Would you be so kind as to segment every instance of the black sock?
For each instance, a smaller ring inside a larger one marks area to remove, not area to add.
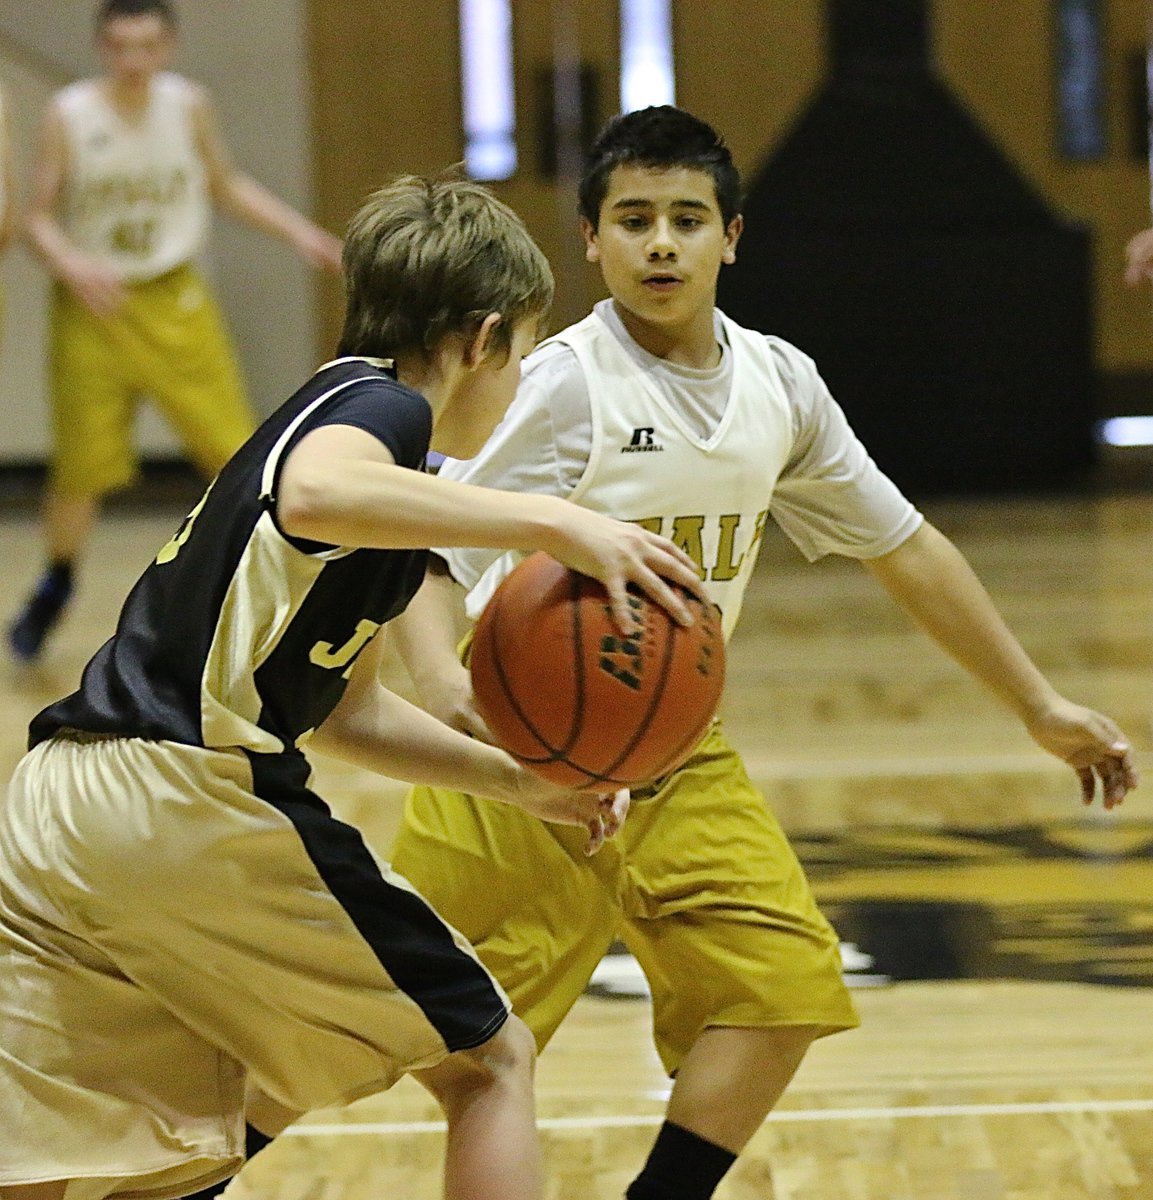
[[[246,1160],[250,1160],[257,1153],[270,1144],[273,1139],[260,1131],[250,1124],[246,1124]]]
[[[627,1200],[709,1200],[722,1179],[737,1158],[735,1154],[667,1120],[661,1128],[643,1170],[626,1192]]]
[[[70,593],[72,589],[72,572],[74,564],[71,558],[54,558],[48,563],[48,568],[44,573],[44,582],[56,592]]]
[[[251,1160],[253,1156],[269,1144],[273,1140],[249,1124],[246,1127],[245,1149],[247,1160]],[[184,1200],[215,1200],[225,1189],[231,1181],[230,1177],[188,1196]]]

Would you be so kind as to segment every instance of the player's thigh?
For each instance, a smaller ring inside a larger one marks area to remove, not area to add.
[[[178,1017],[152,993],[130,977],[104,952],[67,928],[74,915],[58,898],[58,887],[67,890],[72,865],[65,838],[56,839],[55,822],[46,819],[43,773],[27,760],[19,766],[0,812],[0,1017],[5,1036],[0,1062],[0,1125],[6,1150],[0,1157],[0,1184],[56,1178],[88,1180],[86,1195],[103,1195],[131,1176],[139,1187],[164,1187],[180,1195],[235,1172],[244,1159],[243,1070],[236,1061]]]
[[[410,792],[392,854],[393,865],[473,944],[480,958],[509,994],[514,1010],[528,1025],[543,1047],[581,993],[615,935],[620,920],[614,892],[592,869],[580,850],[585,831],[546,824],[512,806],[441,789],[418,787]],[[612,849],[607,848],[591,862],[608,863]]]
[[[134,353],[144,388],[177,432],[197,466],[208,476],[216,473],[254,430],[255,423],[246,395],[232,342],[228,335],[217,303],[198,273],[190,268],[182,268],[133,292]]]
[[[77,743],[60,740],[48,744],[46,769],[65,770],[73,792],[51,795],[56,823],[67,826],[55,851],[65,879],[60,893],[83,926],[79,931],[173,1014],[246,1068],[258,1089],[289,1110],[306,1111],[384,1089],[405,1071],[435,1063],[451,1051],[484,1042],[507,1018],[508,1001],[464,941],[421,897],[374,859],[356,830],[333,819],[319,799],[294,783],[278,794],[243,755],[133,739]]]
[[[857,1017],[842,978],[838,938],[818,908],[803,870],[776,819],[718,728],[713,730],[693,757],[653,796],[635,803],[624,833],[630,839],[628,921],[624,937],[644,969],[652,988],[658,1048],[666,1065],[673,1070],[703,1029],[714,1025],[743,1026],[812,1025],[829,1032],[857,1024]]]
[[[60,288],[54,299],[50,353],[50,380],[53,438],[53,484],[64,495],[95,496],[132,482],[137,468],[132,435],[138,399],[112,331],[112,323],[98,319]]]

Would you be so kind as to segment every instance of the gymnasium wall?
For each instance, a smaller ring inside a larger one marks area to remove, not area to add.
[[[294,0],[178,0],[183,41],[175,68],[206,84],[213,92],[227,141],[236,160],[258,180],[307,212],[312,202],[308,64],[302,6]],[[217,221],[207,266],[218,287],[238,344],[254,402],[260,411],[268,411],[293,390],[318,359],[314,274],[285,246],[225,218]],[[26,184],[26,168],[43,103],[61,84],[97,69],[91,34],[95,3],[82,0],[46,4],[39,0],[5,0],[0,6],[0,79],[14,117],[19,189]],[[44,356],[46,280],[42,268],[20,247],[0,262],[0,283],[5,295],[4,337],[0,350],[0,464],[41,460],[46,450]],[[174,454],[176,444],[157,417],[142,420],[142,443],[150,457]]]
[[[245,0],[243,21],[233,0],[183,0],[184,42],[178,67],[212,87],[234,155],[258,179],[314,213],[337,231],[371,188],[400,170],[434,171],[461,158],[457,0],[426,0],[415,22],[411,5],[393,0]],[[1057,209],[1089,224],[1096,234],[1097,364],[1106,377],[1133,382],[1126,402],[1141,407],[1153,367],[1149,291],[1130,292],[1119,283],[1118,264],[1126,238],[1149,220],[1147,167],[1128,150],[1130,62],[1144,48],[1145,5],[1139,0],[1105,0],[1110,140],[1107,158],[1091,165],[1064,163],[1053,149],[1051,0],[1013,0],[1012,5],[934,0],[936,58],[940,72],[992,136]],[[802,110],[826,71],[822,0],[674,0],[679,101],[722,127],[745,174],[751,174]],[[601,292],[595,271],[584,263],[576,233],[573,182],[547,179],[540,170],[540,145],[549,125],[539,86],[555,57],[578,58],[592,67],[600,88],[593,117],[603,120],[618,108],[618,0],[514,0],[520,173],[495,189],[524,215],[558,270],[557,323],[577,318]],[[218,222],[211,260],[257,403],[264,410],[277,402],[333,343],[341,308],[338,286],[316,281],[285,247],[226,221]],[[89,3],[43,4],[33,0],[6,0],[0,7],[0,78],[14,106],[20,159],[24,161],[42,103],[61,82],[92,70]],[[0,463],[40,457],[44,451],[43,272],[19,249],[0,265],[8,305],[0,364]],[[146,425],[145,445],[164,453],[172,444],[156,422]]]
[[[1138,0],[1104,0],[1110,149],[1102,161],[1086,165],[1063,162],[1054,149],[1051,0],[1014,0],[1009,4],[933,0],[935,56],[940,73],[992,137],[1057,210],[1092,226],[1096,237],[1097,364],[1104,375],[1153,379],[1153,331],[1148,290],[1131,292],[1120,283],[1119,264],[1126,239],[1149,222],[1148,166],[1128,149],[1130,61],[1145,48],[1145,5]],[[400,170],[432,171],[461,157],[456,0],[427,0],[418,29],[401,0],[308,0],[313,65],[318,204],[333,224],[345,219],[371,185]],[[802,110],[825,71],[824,0],[680,0],[674,3],[678,101],[722,128],[743,171],[750,175]],[[617,0],[573,0],[569,5],[518,0],[514,6],[520,173],[494,189],[523,213],[558,270],[558,323],[576,318],[600,293],[594,269],[584,266],[576,238],[573,188],[540,175],[537,151],[546,117],[535,89],[558,47],[594,66],[599,85],[598,118],[606,118],[618,108]],[[552,16],[567,9],[572,15],[558,30]]]

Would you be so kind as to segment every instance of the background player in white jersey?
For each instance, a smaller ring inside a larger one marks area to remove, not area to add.
[[[133,481],[137,468],[132,439],[136,406],[144,394],[152,398],[176,430],[197,467],[211,478],[252,430],[254,423],[221,314],[193,262],[203,246],[212,204],[279,238],[314,265],[339,271],[341,243],[239,171],[230,161],[206,90],[166,69],[176,49],[176,17],[168,0],[104,0],[97,17],[97,45],[105,70],[100,77],[75,83],[54,96],[44,120],[28,224],[31,241],[55,277],[50,351],[54,454],[42,512],[48,568],[8,631],[11,650],[20,660],[34,660],[71,596],[75,564],[85,545],[102,496]]]
[[[1135,783],[1127,742],[1110,720],[1059,696],[1022,651],[960,553],[914,509],[868,458],[808,357],[787,343],[739,327],[714,308],[718,272],[735,257],[742,224],[737,172],[715,130],[683,111],[662,106],[612,121],[593,148],[581,189],[581,222],[589,260],[599,265],[612,298],[533,352],[509,414],[479,456],[443,465],[443,478],[560,497],[667,534],[689,552],[731,631],[769,514],[811,560],[831,552],[855,557],[944,648],[1009,706],[1040,745],[1075,768],[1087,803],[1099,784],[1106,808],[1115,806]],[[656,1046],[674,1082],[665,1125],[629,1193],[630,1200],[705,1200],[777,1101],[813,1039],[858,1022],[840,973],[838,946],[778,825],[717,725],[681,768],[634,796],[629,821],[605,854],[585,859],[578,837],[507,808],[444,789],[418,787],[409,798],[393,861],[466,934],[543,1046],[582,991],[611,941],[621,936],[636,956],[652,988]],[[513,560],[490,551],[444,551],[449,574],[431,574],[400,626],[401,646],[428,709],[452,725],[485,737],[453,639],[453,578],[469,590],[468,609],[474,617]]]
[[[464,456],[476,452],[508,405],[553,293],[548,265],[517,217],[477,184],[403,178],[373,197],[350,226],[346,253],[348,308],[340,351],[244,443],[130,592],[113,636],[88,664],[78,691],[38,714],[0,816],[0,1200],[170,1196],[233,1174],[249,1149],[296,1113],[370,1094],[410,1071],[442,1102],[449,1124],[445,1193],[456,1200],[544,1200],[532,1105],[532,1039],[466,943],[310,791],[305,744],[390,775],[474,791],[582,829],[590,852],[622,821],[628,796],[591,797],[545,784],[500,750],[451,729],[380,686],[381,627],[401,612],[421,582],[430,541],[546,550],[607,584],[619,625],[629,628],[628,585],[638,586],[685,621],[688,609],[664,576],[702,594],[690,558],[662,537],[550,497],[511,495],[437,479],[422,472],[428,449]]]

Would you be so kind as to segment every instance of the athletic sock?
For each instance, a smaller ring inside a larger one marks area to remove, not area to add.
[[[722,1179],[737,1158],[735,1154],[676,1124],[666,1121],[661,1128],[644,1168],[625,1194],[628,1200],[709,1200]]]
[[[250,1160],[261,1150],[270,1144],[273,1139],[261,1132],[250,1124],[246,1124],[246,1160]]]
[[[250,1159],[273,1140],[250,1125],[246,1125],[246,1161]],[[232,1179],[228,1178],[220,1181],[186,1197],[185,1200],[212,1200],[221,1195]]]
[[[70,591],[72,587],[74,564],[72,559],[58,558],[50,561],[45,578],[51,580],[53,584]]]
[[[14,655],[22,661],[30,662],[37,658],[47,636],[57,624],[72,594],[73,588],[73,563],[69,560],[59,559],[51,562],[19,615],[8,629],[9,645]]]

